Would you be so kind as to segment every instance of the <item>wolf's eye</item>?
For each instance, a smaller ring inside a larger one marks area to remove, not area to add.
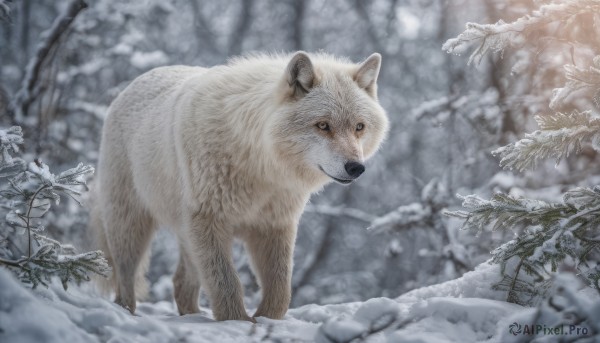
[[[316,125],[319,129],[325,131],[329,131],[330,129],[329,124],[326,122],[318,122]]]
[[[364,129],[364,124],[362,123],[358,123],[356,126],[356,131],[360,131]]]

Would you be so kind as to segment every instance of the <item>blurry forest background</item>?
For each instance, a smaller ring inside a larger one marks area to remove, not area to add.
[[[24,128],[26,161],[38,157],[56,171],[77,165],[78,161],[96,165],[103,118],[111,101],[136,77],[154,67],[179,64],[209,66],[225,63],[232,56],[252,52],[322,51],[360,61],[374,52],[382,53],[383,63],[379,81],[379,98],[393,125],[388,139],[359,181],[348,187],[332,184],[313,198],[301,221],[295,255],[293,307],[309,303],[323,304],[363,300],[379,296],[394,297],[414,288],[456,278],[490,257],[488,252],[513,236],[511,230],[483,233],[477,237],[471,232],[460,230],[462,221],[441,215],[444,209],[461,207],[455,193],[488,196],[497,191],[545,200],[557,200],[563,192],[577,185],[598,185],[598,163],[593,149],[585,149],[577,159],[568,159],[554,169],[552,160],[542,167],[522,174],[501,170],[491,150],[514,141],[536,127],[532,115],[547,110],[552,88],[565,84],[562,65],[574,58],[568,54],[554,53],[551,47],[543,51],[511,51],[509,59],[499,54],[487,55],[479,65],[468,66],[465,57],[451,56],[441,49],[442,44],[462,31],[466,22],[493,23],[502,18],[507,22],[528,13],[544,1],[482,0],[397,0],[301,1],[289,0],[201,1],[197,0],[91,1],[48,47],[40,61],[40,42],[47,42],[55,19],[79,1],[26,0],[0,2],[0,127],[19,124]],[[153,260],[148,276],[152,283],[151,300],[169,300],[172,296],[170,279],[178,258],[176,241],[163,229],[153,244]],[[63,201],[60,209],[47,214],[49,236],[79,246],[88,246],[90,238],[86,231],[87,213],[71,201]],[[240,245],[235,255],[249,305],[255,307],[260,295]],[[10,99],[20,99],[19,111],[8,111]],[[33,78],[36,86],[28,89]]]

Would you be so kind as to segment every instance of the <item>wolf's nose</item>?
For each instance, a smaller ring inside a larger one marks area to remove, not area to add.
[[[351,177],[356,178],[360,176],[365,170],[365,166],[363,164],[356,162],[352,161],[347,163],[344,165],[346,171]]]

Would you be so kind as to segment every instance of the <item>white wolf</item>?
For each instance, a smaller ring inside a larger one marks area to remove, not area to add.
[[[298,221],[311,193],[321,189],[330,179],[347,185],[365,170],[363,162],[375,153],[388,131],[388,119],[377,99],[377,82],[381,61],[380,54],[373,54],[359,65],[324,54],[297,53],[285,56],[257,55],[233,60],[226,65],[209,68],[178,66],[157,68],[135,79],[114,101],[104,124],[98,169],[97,191],[91,224],[114,270],[112,281],[116,291],[116,302],[134,312],[136,305],[136,285],[139,293],[151,239],[157,227],[173,228],[180,243],[180,261],[174,277],[175,300],[181,314],[198,312],[198,297],[201,283],[209,296],[214,316],[217,320],[253,320],[245,311],[241,284],[232,262],[231,249],[234,236],[244,240],[262,291],[263,299],[254,315],[281,319],[288,309],[291,293],[292,258]]]

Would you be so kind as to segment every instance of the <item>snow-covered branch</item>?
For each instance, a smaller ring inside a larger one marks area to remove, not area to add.
[[[536,120],[541,129],[530,134],[526,134],[525,138],[493,151],[493,155],[502,157],[500,163],[503,167],[521,171],[535,167],[538,161],[550,157],[555,158],[557,164],[571,153],[579,153],[586,142],[590,142],[594,149],[600,151],[600,119],[593,116],[590,111],[580,112],[575,111],[570,114],[557,113],[550,115],[536,116]]]
[[[397,230],[408,229],[419,225],[424,226],[432,226],[432,222],[436,220],[432,217],[437,214],[446,206],[447,200],[445,186],[438,179],[434,178],[423,188],[421,196],[421,201],[401,206],[394,210],[380,216],[375,216],[358,209],[343,207],[335,207],[327,205],[307,205],[305,211],[309,212],[335,216],[342,216],[361,221],[369,224],[368,230],[375,232],[382,232],[392,228]]]
[[[381,232],[392,228],[396,229],[411,228],[418,224],[422,224],[431,217],[431,208],[425,207],[420,203],[412,203],[412,204],[401,206],[390,212],[381,216],[375,216],[358,209],[343,207],[336,207],[325,205],[307,205],[305,210],[309,212],[333,216],[337,216],[346,217],[368,223],[368,231]]]
[[[595,263],[590,259],[600,253],[600,241],[595,233],[597,224],[600,220],[600,185],[592,189],[586,188],[576,188],[565,193],[562,203],[551,203],[523,198],[517,198],[501,193],[494,195],[489,201],[474,195],[462,197],[466,211],[445,212],[448,215],[464,219],[463,228],[470,229],[478,233],[487,228],[494,230],[502,228],[519,232],[517,237],[495,249],[492,253],[494,263],[502,265],[503,279],[494,286],[507,291],[509,301],[522,303],[517,293],[526,293],[530,296],[544,295],[549,286],[547,281],[551,275],[568,256],[582,276],[587,279],[589,285],[599,289],[600,274],[595,269]],[[507,268],[509,261],[519,260],[515,268]],[[533,277],[524,278],[525,274]]]
[[[393,227],[395,229],[411,228],[417,225],[425,226],[427,221],[431,220],[432,211],[430,207],[425,206],[421,203],[413,203],[405,206],[401,206],[395,210],[373,220],[368,229],[374,232],[381,232]]]
[[[539,9],[512,22],[508,23],[501,20],[494,24],[466,23],[466,30],[457,37],[450,39],[443,45],[442,49],[449,53],[460,54],[470,46],[479,42],[478,48],[471,55],[467,64],[475,63],[479,65],[484,55],[490,51],[497,52],[503,52],[508,46],[521,46],[529,33],[539,29],[543,26],[553,22],[565,22],[577,15],[589,13],[598,13],[600,10],[600,3],[595,0],[570,0],[557,3],[551,3],[540,7]]]
[[[341,207],[338,206],[336,207],[328,205],[314,205],[310,204],[305,207],[306,212],[316,213],[325,215],[336,216],[341,216],[346,217],[368,223],[370,223],[376,219],[377,217],[358,209],[353,208]]]
[[[574,65],[565,65],[564,68],[567,81],[564,87],[554,89],[552,98],[549,105],[551,109],[558,110],[562,106],[569,95],[576,91],[586,89],[591,91],[595,105],[600,108],[600,56],[595,56],[592,61],[592,65],[587,68],[588,69],[578,67]]]

